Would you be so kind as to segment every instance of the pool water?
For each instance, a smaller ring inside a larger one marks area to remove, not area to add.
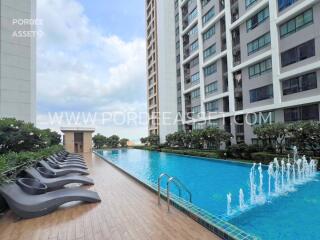
[[[177,177],[192,193],[192,203],[214,215],[225,219],[229,222],[243,230],[262,239],[320,239],[320,233],[316,230],[320,223],[320,182],[314,181],[297,187],[297,191],[289,193],[287,195],[272,199],[271,201],[263,205],[254,207],[240,214],[237,210],[239,189],[243,188],[246,202],[249,198],[249,173],[252,165],[218,160],[184,156],[172,154],[130,149],[126,150],[99,151],[98,153],[124,170],[136,177],[150,182],[157,183],[158,177],[161,173],[166,173],[171,176]],[[230,217],[226,216],[227,208],[227,201],[226,194],[232,193],[232,204],[233,211],[237,213]],[[264,185],[267,185],[266,169],[264,167]],[[176,194],[179,192],[172,186],[172,191]],[[182,197],[187,199],[188,195],[184,192]],[[166,188],[164,180],[161,187]]]

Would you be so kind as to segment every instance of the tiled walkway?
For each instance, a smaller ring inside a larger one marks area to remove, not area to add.
[[[101,204],[83,204],[72,206],[66,206],[49,215],[35,219],[18,221],[11,212],[7,212],[4,216],[0,217],[0,240],[40,240],[44,239],[57,240],[61,239],[80,240],[86,239],[91,240],[115,240],[119,239],[124,240],[130,239],[139,240],[149,239],[162,240],[171,239],[192,240],[219,239],[219,238],[185,215],[172,207],[170,215],[167,213],[165,202],[158,208],[156,195],[142,186],[101,159],[95,156],[85,156],[91,173],[89,177],[94,178],[95,184],[91,189],[98,192],[102,200]]]

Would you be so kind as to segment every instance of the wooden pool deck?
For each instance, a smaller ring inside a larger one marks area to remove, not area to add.
[[[89,188],[98,192],[102,200],[100,204],[79,204],[72,206],[64,206],[52,214],[38,218],[27,220],[17,220],[13,214],[9,211],[4,215],[0,217],[0,240],[7,240],[85,240],[125,240],[129,239],[136,240],[152,239],[157,240],[164,240],[168,239],[177,240],[193,240],[197,239],[202,240],[210,239],[214,240],[219,238],[196,222],[179,211],[171,207],[172,212],[168,213],[164,201],[160,208],[157,204],[157,199],[156,195],[123,173],[113,167],[98,157],[90,154],[85,156],[90,172],[89,177],[94,179],[95,185]]]

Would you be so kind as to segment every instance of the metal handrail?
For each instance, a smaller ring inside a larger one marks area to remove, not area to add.
[[[160,195],[161,189],[160,185],[161,187],[161,181],[163,177],[167,177],[169,180],[170,176],[168,174],[164,173],[163,173],[159,175],[158,180],[158,205],[160,205],[160,200],[161,196]]]
[[[178,187],[179,191],[179,197],[181,197],[181,187],[185,189],[184,190],[189,194],[189,200],[192,204],[192,194],[188,189],[181,181],[174,177],[170,177],[168,181],[167,182],[167,201],[168,213],[170,210],[170,184],[171,182],[176,183],[174,184]]]
[[[192,202],[192,194],[189,190],[180,180],[175,177],[172,177],[165,173],[163,173],[159,175],[158,180],[158,205],[160,205],[161,195],[161,181],[163,177],[167,177],[168,178],[167,183],[167,197],[168,213],[170,210],[170,184],[171,182],[175,184],[179,191],[179,197],[181,197],[181,188],[182,188],[188,193],[189,197],[189,201]]]

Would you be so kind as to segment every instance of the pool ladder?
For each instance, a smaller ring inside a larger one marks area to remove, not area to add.
[[[181,197],[181,190],[183,189],[188,193],[189,197],[189,201],[192,202],[192,194],[188,189],[178,178],[167,175],[169,174],[163,173],[159,175],[158,180],[158,205],[160,205],[161,195],[161,181],[163,177],[167,177],[167,187],[166,191],[167,203],[168,213],[170,210],[170,183],[174,183],[178,189],[179,191],[179,197]]]

